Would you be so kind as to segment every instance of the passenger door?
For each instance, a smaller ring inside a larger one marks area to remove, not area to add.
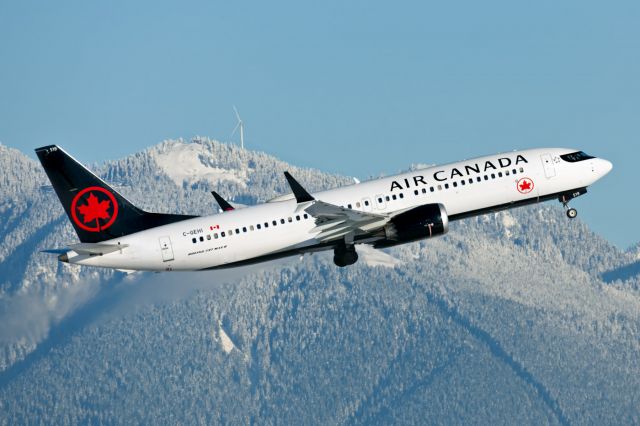
[[[554,165],[552,157],[550,154],[542,154],[541,157],[545,173],[546,178],[551,178],[555,176],[556,174]]]
[[[168,236],[164,236],[166,237],[160,237],[159,240],[162,256],[163,262],[166,262],[174,260],[174,256],[170,239]]]

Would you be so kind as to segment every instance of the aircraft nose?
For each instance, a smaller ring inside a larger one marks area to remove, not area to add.
[[[599,159],[598,170],[603,176],[607,174],[612,170],[613,166],[611,162],[607,160],[601,159]]]

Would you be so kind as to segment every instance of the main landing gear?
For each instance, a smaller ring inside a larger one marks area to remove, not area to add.
[[[347,244],[343,241],[336,246],[334,250],[334,262],[337,266],[342,267],[348,266],[356,263],[358,259],[358,255],[355,249],[354,244]]]

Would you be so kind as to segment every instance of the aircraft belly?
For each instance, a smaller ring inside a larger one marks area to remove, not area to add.
[[[260,240],[259,244],[254,240],[247,239],[243,241],[234,242],[230,244],[230,248],[229,255],[224,258],[224,264],[240,262],[252,258],[283,250],[299,244],[304,238],[307,234],[307,230],[300,227],[293,232],[286,232],[279,230],[272,230],[273,234],[268,236],[269,230],[264,230],[265,234],[264,239]]]

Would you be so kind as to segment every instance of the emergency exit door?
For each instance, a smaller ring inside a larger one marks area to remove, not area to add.
[[[174,260],[174,256],[170,239],[167,235],[167,237],[160,237],[159,239],[162,256],[163,261],[165,262]]]

